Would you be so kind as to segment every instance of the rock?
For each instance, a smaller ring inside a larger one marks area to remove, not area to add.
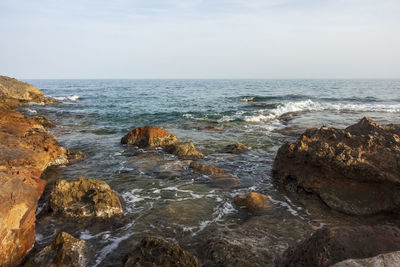
[[[252,212],[256,212],[271,211],[275,209],[275,206],[270,199],[269,196],[258,193],[252,192],[251,192],[247,194],[240,194],[234,197],[233,202],[236,206],[245,208]]]
[[[381,254],[377,256],[369,258],[361,259],[350,259],[337,263],[331,267],[369,267],[388,266],[386,267],[395,266],[400,266],[400,251],[396,251],[391,253]]]
[[[84,266],[85,256],[85,241],[76,238],[65,232],[62,232],[58,234],[53,242],[27,261],[24,265],[24,267],[34,267],[38,266],[49,267],[57,266],[70,267],[75,267]]]
[[[248,150],[248,148],[246,146],[241,143],[237,143],[235,144],[229,145],[225,147],[225,151],[228,153],[232,153],[237,154],[242,153]]]
[[[241,183],[240,179],[227,172],[224,170],[193,161],[192,161],[189,166],[191,168],[195,171],[202,174],[209,176],[214,182],[216,184],[223,187],[234,187],[240,185]]]
[[[35,240],[35,214],[37,207],[38,194],[34,188],[26,184],[18,177],[0,172],[0,266],[16,266],[25,254],[33,247]]]
[[[43,127],[48,128],[54,128],[55,126],[55,124],[54,124],[46,118],[43,116],[36,116],[32,119],[35,121],[43,126]]]
[[[354,258],[360,258],[373,257],[379,254],[400,250],[400,229],[392,226],[360,226],[356,227],[341,227],[323,228],[318,230],[308,239],[288,249],[283,255],[281,265],[284,266],[329,266],[347,259]]]
[[[190,159],[203,158],[204,156],[195,146],[192,142],[180,142],[176,144],[168,147],[167,150],[168,152],[176,155],[181,158],[186,159]]]
[[[178,143],[178,138],[174,135],[163,129],[157,127],[151,126],[144,126],[142,127],[136,128],[132,130],[126,135],[121,139],[121,143],[124,144],[135,145],[139,147],[161,147],[170,146]]]
[[[163,266],[167,267],[180,266],[184,267],[188,266],[192,266],[199,267],[200,265],[196,257],[190,254],[184,250],[177,244],[164,240],[151,237],[145,237],[138,246],[135,247],[124,257],[123,262],[123,267],[136,266]]]
[[[55,185],[55,186],[50,195],[49,204],[49,209],[50,211],[62,213],[67,216],[74,217],[86,217],[93,216],[103,218],[114,216],[123,212],[121,204],[118,195],[104,181],[85,178],[81,177],[73,181],[69,182],[65,180],[58,180]]]
[[[223,131],[223,129],[219,127],[215,126],[206,126],[202,128],[198,128],[199,130],[214,131]]]
[[[400,125],[378,125],[370,119],[364,118],[358,123],[343,130],[331,128],[309,129],[294,143],[286,143],[278,151],[273,168],[273,177],[287,188],[295,191],[299,188],[319,196],[329,207],[348,214],[363,215],[375,214],[384,211],[394,211],[400,207]]]

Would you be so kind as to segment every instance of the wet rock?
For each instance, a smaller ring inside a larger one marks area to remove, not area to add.
[[[18,177],[0,172],[0,266],[15,266],[29,250],[33,247],[35,240],[35,214],[37,206],[38,194],[34,188],[26,184]]]
[[[176,155],[181,158],[186,159],[190,159],[203,158],[204,156],[195,146],[192,142],[180,142],[176,144],[168,147],[167,150],[168,152]]]
[[[54,160],[50,162],[48,166],[66,165],[74,163],[82,160],[88,157],[87,156],[85,153],[84,153],[80,151],[72,151],[67,148],[62,147],[61,150],[61,154]]]
[[[58,234],[53,242],[27,261],[24,265],[24,267],[34,267],[38,266],[49,267],[58,266],[71,267],[75,267],[84,266],[85,256],[85,241],[76,238],[65,232],[62,232]]]
[[[270,199],[269,196],[254,192],[251,192],[247,194],[240,194],[234,197],[233,202],[236,206],[245,208],[252,212],[264,212],[271,211],[275,209],[275,206]]]
[[[380,126],[370,119],[363,118],[360,122],[343,130],[333,128],[309,129],[294,143],[286,143],[278,151],[273,168],[273,177],[287,188],[295,191],[299,188],[319,196],[328,206],[339,211],[350,214],[363,215],[373,214],[384,211],[393,211],[400,207],[400,130],[400,125],[384,125]]]
[[[215,126],[206,126],[202,128],[198,128],[199,130],[212,131],[223,131],[223,129],[219,127]]]
[[[49,209],[50,211],[62,213],[67,216],[74,217],[86,217],[93,216],[103,218],[110,217],[114,215],[121,214],[123,211],[118,195],[104,181],[85,178],[81,177],[73,181],[69,182],[65,180],[58,180],[55,185],[55,186],[50,195],[49,204]]]
[[[124,144],[135,145],[139,147],[161,147],[170,146],[178,143],[178,138],[174,135],[163,129],[157,127],[151,126],[144,126],[142,127],[136,128],[132,130],[126,135],[121,139],[121,143]]]
[[[123,259],[123,267],[136,266],[164,266],[168,267],[179,266],[200,266],[200,265],[196,257],[190,254],[184,250],[177,244],[164,240],[151,237],[147,237],[142,240],[140,244],[132,249]]]
[[[347,260],[337,263],[331,267],[374,267],[383,266],[381,267],[388,266],[386,267],[395,266],[400,266],[400,252],[396,251],[391,253],[381,254],[377,256],[369,258],[361,259],[351,259]]]
[[[55,126],[55,124],[54,124],[49,120],[43,116],[36,116],[32,119],[35,121],[40,124],[46,128],[54,128]]]
[[[237,154],[242,153],[248,150],[248,148],[244,145],[241,143],[235,143],[237,144],[232,144],[225,147],[225,151],[228,153],[232,153]]]
[[[347,259],[356,258],[362,258],[373,257],[379,254],[400,250],[400,228],[389,226],[359,226],[357,227],[341,227],[323,228],[317,231],[308,239],[288,249],[283,255],[281,265],[284,266],[329,266]]]
[[[209,176],[213,181],[216,185],[223,187],[234,187],[240,185],[241,183],[240,179],[227,172],[224,170],[214,167],[203,164],[198,162],[192,161],[189,166],[190,168],[199,173],[202,174]]]

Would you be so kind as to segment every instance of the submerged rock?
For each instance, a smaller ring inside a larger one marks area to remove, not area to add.
[[[55,186],[50,195],[49,204],[49,210],[62,213],[67,216],[74,217],[87,217],[92,216],[104,218],[110,217],[114,215],[120,214],[123,212],[120,200],[116,192],[114,192],[104,181],[85,178],[81,177],[73,181],[69,182],[65,180],[58,180],[55,185]]]
[[[389,226],[359,226],[357,227],[341,227],[323,228],[318,230],[308,239],[288,249],[283,255],[281,265],[284,266],[308,266],[329,266],[347,259],[372,257],[384,253],[400,250],[400,228]]]
[[[269,196],[258,193],[252,192],[251,192],[247,194],[240,194],[234,197],[233,202],[236,206],[245,208],[252,212],[266,212],[271,211],[275,209],[275,206],[270,199]]]
[[[237,154],[242,153],[248,150],[248,148],[244,145],[241,143],[235,143],[237,144],[232,144],[225,147],[225,151],[228,153],[232,153]]]
[[[199,130],[214,131],[223,131],[223,128],[215,126],[206,126],[202,128],[198,128]]]
[[[380,266],[385,267],[396,266],[400,266],[400,251],[396,251],[391,253],[381,254],[377,256],[369,258],[361,259],[350,259],[337,263],[331,267],[378,267]]]
[[[178,143],[178,138],[174,135],[163,129],[157,127],[151,126],[141,126],[143,127],[136,128],[132,130],[126,135],[121,139],[121,143],[124,144],[135,145],[139,147],[159,147],[170,146]]]
[[[76,238],[65,232],[62,232],[58,234],[53,242],[27,261],[24,265],[24,267],[34,267],[38,266],[49,267],[58,266],[71,267],[75,267],[84,266],[85,257],[84,253],[85,247],[85,241]]]
[[[237,186],[241,184],[241,180],[224,170],[214,167],[203,164],[198,162],[192,161],[189,166],[190,168],[199,173],[209,176],[213,181],[216,185],[224,187],[233,187]]]
[[[56,125],[49,120],[43,116],[36,116],[32,119],[43,126],[47,128],[54,128],[55,126]]]
[[[332,128],[309,129],[294,143],[286,143],[278,151],[273,168],[273,175],[275,179],[285,185],[287,189],[295,191],[299,188],[317,195],[330,207],[339,211],[350,214],[361,215],[373,214],[384,211],[392,211],[400,207],[400,129],[400,125],[384,125],[380,126],[370,119],[363,118],[360,122],[343,130]]]
[[[204,156],[195,146],[192,142],[180,142],[176,144],[168,147],[167,150],[168,152],[176,155],[181,158],[186,159],[190,159],[203,158]]]
[[[123,267],[136,266],[166,266],[164,267],[182,266],[199,267],[200,265],[196,257],[190,254],[184,250],[177,244],[164,240],[151,237],[147,237],[142,240],[140,244],[132,249],[123,259]]]

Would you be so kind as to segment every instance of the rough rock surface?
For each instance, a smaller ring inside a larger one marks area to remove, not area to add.
[[[240,194],[234,197],[233,202],[236,206],[245,208],[252,212],[263,212],[270,211],[274,210],[275,206],[270,199],[269,196],[262,194],[254,192],[251,192],[247,194]]]
[[[149,237],[145,237],[138,246],[135,247],[124,257],[123,262],[123,267],[136,266],[162,266],[169,267],[178,266],[187,267],[185,266],[199,267],[200,265],[196,257],[195,257],[184,250],[177,244],[160,239]]]
[[[300,188],[317,195],[330,207],[339,211],[350,214],[363,215],[373,214],[384,211],[391,211],[400,208],[400,125],[389,124],[380,126],[370,119],[363,118],[360,122],[343,130],[331,128],[309,129],[294,143],[286,143],[278,151],[273,168],[273,176],[290,190],[295,191]]]
[[[141,126],[143,127],[136,128],[132,130],[126,135],[121,139],[121,143],[124,144],[135,145],[139,147],[161,147],[173,145],[178,143],[178,138],[174,135],[163,129],[157,127],[151,126]]]
[[[18,177],[0,172],[0,266],[15,266],[25,254],[28,251],[33,247],[35,240],[35,214],[37,206],[38,194],[34,188],[26,184]]]
[[[369,258],[361,259],[350,259],[337,263],[331,267],[379,267],[379,266],[383,267],[400,266],[400,252],[396,251],[391,253],[381,254],[377,256]]]
[[[236,143],[234,144],[228,145],[225,147],[225,151],[229,153],[232,153],[237,154],[242,153],[248,150],[248,149],[244,144],[240,143]]]
[[[71,267],[75,267],[84,266],[85,255],[85,241],[76,238],[65,232],[62,232],[58,234],[53,242],[27,261],[24,265],[24,267],[34,267],[38,266],[49,267],[58,266]]]
[[[43,116],[36,116],[32,119],[35,121],[40,124],[46,128],[54,128],[55,126],[56,125],[49,120]]]
[[[49,202],[49,210],[62,213],[67,216],[74,217],[85,217],[94,216],[104,218],[110,217],[114,215],[121,214],[123,211],[118,195],[104,181],[85,178],[81,177],[73,181],[69,182],[65,180],[58,180],[55,185],[54,189],[51,192]]]
[[[357,227],[341,227],[323,228],[318,230],[308,239],[288,249],[283,255],[281,265],[284,266],[305,266],[309,267],[314,266],[329,266],[347,259],[373,257],[379,254],[400,250],[400,229],[392,226],[359,226]]]
[[[209,176],[214,182],[216,184],[223,187],[232,187],[237,186],[241,184],[241,180],[224,170],[214,167],[210,166],[194,161],[192,161],[189,166],[190,168],[199,173]]]
[[[176,144],[168,147],[167,150],[168,152],[176,155],[181,158],[186,159],[190,159],[203,158],[204,156],[195,146],[192,142],[180,142]]]

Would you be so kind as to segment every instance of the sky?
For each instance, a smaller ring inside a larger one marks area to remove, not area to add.
[[[0,74],[22,79],[63,78],[121,78],[216,79],[233,78],[237,79],[334,78],[400,78],[400,0],[176,0],[0,0]]]

